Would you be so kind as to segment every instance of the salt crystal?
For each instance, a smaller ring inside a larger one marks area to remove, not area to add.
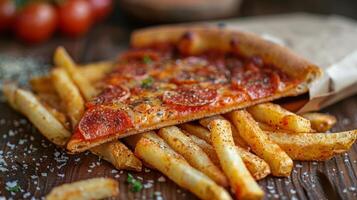
[[[47,177],[47,173],[41,173],[41,176],[46,177]]]
[[[23,198],[27,198],[31,196],[31,193],[27,192],[23,194]]]
[[[356,191],[356,188],[352,186],[348,188],[350,189],[349,190],[352,192]]]
[[[347,189],[345,189],[347,188],[343,189],[343,193],[347,193]]]
[[[17,186],[17,182],[19,181],[15,180],[14,181],[10,181],[6,182],[6,186],[10,188],[16,187]]]
[[[11,142],[7,142],[6,144],[12,151],[15,147],[15,145],[10,143]]]
[[[63,178],[64,176],[64,174],[57,174],[58,176]]]
[[[145,189],[151,188],[153,185],[152,183],[146,183],[143,185]]]
[[[11,136],[15,136],[16,135],[15,131],[11,130],[9,130],[8,135]]]
[[[345,125],[349,125],[350,123],[350,119],[349,118],[345,118],[342,120],[342,124]]]
[[[115,169],[111,170],[111,172],[112,174],[117,173],[119,172]]]
[[[296,194],[296,190],[292,189],[290,189],[290,193],[292,194]]]
[[[302,168],[304,166],[300,164],[296,164],[297,169],[298,168]]]
[[[267,189],[272,190],[274,189],[274,186],[270,185],[269,186],[268,184]]]
[[[120,178],[120,176],[121,175],[117,174],[113,177],[118,178]]]
[[[165,182],[166,181],[165,177],[161,176],[158,178],[158,182]]]

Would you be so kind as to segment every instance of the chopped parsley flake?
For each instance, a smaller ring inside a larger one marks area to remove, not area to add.
[[[148,56],[146,54],[143,58],[143,62],[146,64],[151,64],[152,63],[152,59]]]
[[[148,77],[143,80],[142,79],[141,86],[143,88],[149,88],[153,85],[154,81],[154,79],[153,78],[149,76],[150,77]]]
[[[10,192],[14,192],[14,193],[22,191],[21,190],[21,189],[19,185],[14,185],[16,186],[10,186],[12,187],[8,186],[7,185],[6,190]]]
[[[127,182],[131,185],[131,189],[129,189],[133,192],[138,192],[142,190],[143,186],[141,182],[133,177],[130,173],[128,173]]]

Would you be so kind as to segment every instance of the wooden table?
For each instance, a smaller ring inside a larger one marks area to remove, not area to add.
[[[120,181],[120,199],[160,199],[159,197],[166,199],[196,199],[193,195],[182,189],[158,172],[146,170],[140,173],[132,173],[135,177],[142,178],[146,188],[139,193],[130,192],[126,181],[127,171],[117,171],[109,164],[88,153],[84,153],[77,155],[67,155],[63,150],[56,148],[47,141],[38,132],[24,117],[14,111],[4,102],[0,102],[0,196],[16,199],[30,199],[31,197],[40,198],[47,194],[55,185],[92,177],[112,177]],[[295,162],[294,170],[289,178],[281,178],[269,177],[259,182],[266,193],[265,199],[357,199],[357,143],[349,152],[325,162]],[[8,55],[19,56],[28,56],[50,65],[54,48],[59,45],[63,45],[70,53],[76,61],[85,62],[114,58],[121,51],[127,48],[129,32],[116,27],[103,26],[95,29],[82,39],[74,40],[58,38],[39,46],[28,47],[8,39],[0,41],[0,56]],[[323,111],[337,116],[339,122],[332,131],[339,131],[357,128],[357,96],[353,96]],[[21,188],[21,192],[11,193],[5,189],[6,184],[16,180]]]

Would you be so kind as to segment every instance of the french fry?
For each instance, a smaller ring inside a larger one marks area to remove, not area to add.
[[[44,136],[55,144],[59,146],[64,146],[71,135],[71,133],[65,129],[61,122],[56,119],[39,101],[34,94],[28,91],[22,89],[18,89],[16,85],[11,84],[9,85],[4,85],[3,92],[4,90],[4,94],[12,107],[20,112],[25,115]]]
[[[186,132],[187,136],[197,145],[208,155],[211,160],[216,166],[220,166],[219,160],[215,151],[212,145],[208,143],[204,140],[195,136],[196,135],[192,135]]]
[[[208,118],[202,119],[201,118],[200,123],[203,126],[189,124],[185,124],[181,125],[182,129],[183,129],[210,143],[210,132],[206,129],[209,122],[213,119],[213,117]],[[235,144],[245,149],[249,150],[249,147],[246,142],[242,139],[234,126],[231,126],[231,128]],[[225,119],[224,117],[220,115],[216,115],[214,118],[219,119]]]
[[[189,133],[196,136],[197,137],[204,140],[209,143],[211,143],[211,134],[208,129],[199,125],[197,125],[189,123],[183,123],[185,124],[180,124],[179,127],[183,130],[184,130]]]
[[[329,130],[336,124],[337,120],[335,116],[327,114],[319,113],[306,113],[301,116],[309,120],[313,129],[319,132],[325,132]]]
[[[176,126],[171,126],[169,127],[161,128],[158,133],[160,137],[164,139],[167,144],[178,153],[184,157],[188,162],[191,165],[208,176],[218,184],[224,187],[228,187],[228,181],[226,177],[222,172],[210,159],[205,152],[188,137]]]
[[[244,163],[247,168],[255,180],[260,180],[264,178],[270,174],[271,172],[268,164],[263,160],[257,156],[242,148],[238,147],[237,148],[238,152]],[[216,153],[212,145],[207,143],[207,142],[193,135],[188,135],[191,139],[194,142],[207,154],[215,165],[220,166],[220,164]]]
[[[141,171],[142,167],[142,164],[140,160],[134,155],[132,151],[127,148],[124,144],[119,141],[113,141],[111,142],[105,143],[95,147],[91,148],[90,151],[95,154],[114,165],[117,169],[124,169],[137,171]]]
[[[82,65],[77,68],[80,73],[84,77],[92,84],[96,83],[106,76],[105,75],[111,71],[114,65],[113,62],[109,61],[103,61],[101,62],[91,63],[83,65]],[[32,90],[37,93],[53,93],[53,87],[51,79],[51,76],[47,75],[43,75],[45,76],[39,76],[31,78],[29,82],[30,82]]]
[[[211,132],[211,138],[213,146],[216,151],[223,170],[229,179],[232,190],[235,192],[237,199],[262,199],[264,194],[263,190],[259,186],[255,181],[244,164],[238,152],[233,140],[231,128],[231,124],[226,120],[219,119],[215,119],[210,122],[208,126]]]
[[[274,127],[262,122],[257,122],[257,123],[261,130],[262,129],[264,131],[276,131],[280,130],[279,127]],[[286,131],[285,129],[284,131]]]
[[[323,133],[302,133],[296,134],[277,132],[266,132],[270,139],[280,146],[293,160],[300,160],[304,161],[315,160],[319,161],[322,160],[327,160],[331,158],[335,155],[348,151],[357,138],[357,129],[352,131],[348,131],[336,133],[327,134]]]
[[[52,76],[47,75],[43,76],[33,77],[29,82],[31,86],[31,89],[36,93],[51,93],[55,92],[53,90],[52,78],[50,77]]]
[[[69,117],[71,121],[72,127],[74,127],[77,125],[83,114],[85,109],[84,105],[84,101],[78,89],[74,83],[73,83],[68,75],[64,70],[59,68],[55,68],[52,72],[52,79],[54,87],[61,99],[65,104],[65,108]]]
[[[165,143],[163,139],[158,136],[153,132],[147,132],[149,133],[144,133],[137,143],[135,149],[135,154],[145,162],[156,168],[180,186],[190,191],[196,195],[200,198],[206,200],[227,200],[231,198],[227,191],[223,188],[218,185],[211,179],[201,172],[190,166],[184,158],[173,150],[171,149],[169,145]]]
[[[283,108],[276,104],[268,103],[264,103],[247,108],[247,110],[253,117],[257,121],[265,123],[274,127],[279,127],[286,130],[293,132],[300,133],[313,132],[310,121],[287,110]]]
[[[111,197],[119,195],[119,185],[117,181],[109,178],[93,178],[91,179],[83,180],[68,184],[64,184],[56,187],[52,189],[50,193],[46,196],[46,200],[78,200],[76,199],[87,200],[102,199]]]
[[[254,178],[254,179],[258,180],[262,179],[271,173],[269,165],[262,159],[250,152],[246,149],[237,146],[237,150],[244,163]],[[212,148],[211,144],[211,140],[207,139],[208,141],[204,140],[203,142],[199,140],[203,140],[201,138],[196,137],[196,135],[192,134],[191,136],[195,136],[196,138],[193,138],[193,142],[194,141],[205,151],[209,151],[207,152],[206,152],[210,157],[212,161],[215,161],[217,157],[216,155],[209,152],[211,147]],[[214,116],[214,117],[205,118],[200,120],[200,123],[207,126],[212,120],[217,119],[221,119],[223,118],[219,117]],[[194,133],[196,132],[190,132],[186,131],[189,134]],[[211,133],[209,132],[208,131],[209,137],[211,137]],[[202,144],[204,142],[207,144]],[[210,147],[206,146],[209,145]]]
[[[80,91],[83,95],[86,101],[88,101],[97,94],[96,90],[90,83],[80,72],[76,66],[74,62],[68,54],[63,47],[58,47],[55,52],[54,57],[54,62],[56,66],[64,69],[69,75],[73,81],[78,87]]]
[[[242,138],[250,145],[252,149],[255,153],[269,164],[271,170],[273,175],[278,176],[289,176],[291,172],[293,166],[293,162],[291,158],[276,144],[270,140],[266,134],[262,131],[252,117],[247,111],[243,110],[235,111],[228,114],[228,116],[231,120],[238,130]]]
[[[114,63],[110,61],[103,61],[101,62],[91,63],[83,65],[77,68],[79,70],[83,77],[85,77],[89,82],[94,83],[98,82],[99,81],[104,78],[106,74],[107,74],[113,69]]]

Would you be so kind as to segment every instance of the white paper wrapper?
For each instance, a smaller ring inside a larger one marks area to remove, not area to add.
[[[263,38],[287,47],[321,67],[324,71],[324,75],[310,86],[310,100],[299,112],[304,112],[321,109],[338,101],[349,96],[357,93],[357,22],[340,16],[324,16],[299,13],[293,14],[246,18],[226,21],[229,27],[260,34]]]

